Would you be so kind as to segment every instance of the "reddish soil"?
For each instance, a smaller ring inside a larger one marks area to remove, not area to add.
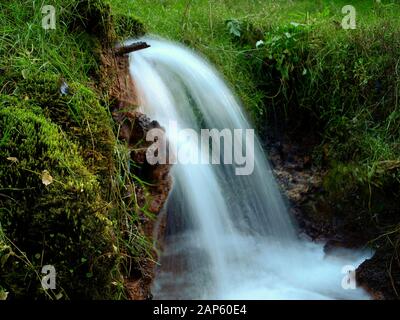
[[[105,49],[101,55],[102,66],[100,83],[111,99],[112,103],[111,111],[115,121],[119,126],[119,138],[127,142],[130,149],[133,162],[138,165],[140,169],[135,169],[135,174],[143,180],[151,184],[145,189],[149,194],[145,195],[145,191],[139,186],[130,192],[135,192],[139,205],[144,206],[147,199],[152,199],[147,210],[158,217],[171,189],[171,180],[169,175],[170,165],[150,165],[146,160],[146,150],[152,144],[145,139],[147,132],[153,128],[161,128],[156,121],[151,121],[147,116],[136,111],[138,103],[135,86],[129,72],[129,64],[128,55],[116,56],[113,49]],[[129,298],[135,300],[151,299],[150,287],[154,276],[155,266],[158,259],[157,250],[153,249],[153,259],[145,259],[141,264],[139,272],[133,272],[125,281],[125,287]],[[163,238],[166,222],[163,216],[159,217],[158,221],[150,218],[143,213],[140,217],[140,227],[145,236],[152,240]]]

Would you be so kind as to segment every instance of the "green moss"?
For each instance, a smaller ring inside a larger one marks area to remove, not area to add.
[[[113,147],[115,143],[115,136],[112,130],[113,124],[106,103],[92,90],[78,82],[67,82],[68,88],[68,94],[61,96],[60,89],[60,85],[64,80],[59,76],[48,73],[36,73],[25,75],[25,79],[15,74],[8,74],[8,80],[15,85],[9,85],[8,92],[19,99],[42,110],[43,114],[53,122],[60,126],[67,136],[79,146],[79,151],[85,162],[87,167],[95,174],[99,174],[103,176],[108,175],[112,166],[112,157]]]
[[[107,205],[101,197],[100,186],[96,178],[88,169],[79,153],[78,146],[69,140],[66,134],[56,125],[49,121],[38,107],[31,107],[27,102],[17,103],[16,99],[2,96],[2,102],[0,110],[0,139],[2,147],[0,153],[0,221],[4,233],[10,241],[7,246],[8,250],[2,252],[3,266],[0,281],[2,286],[9,289],[13,297],[30,296],[40,296],[41,291],[38,276],[41,265],[52,264],[57,270],[58,291],[69,297],[107,297],[110,289],[110,266],[113,262],[112,255],[112,235],[109,228],[110,222],[107,217]],[[53,182],[46,187],[42,182],[42,173],[46,169],[53,178]],[[5,258],[10,249],[16,254]],[[18,258],[20,251],[26,257],[22,259]],[[93,274],[93,278],[87,278],[88,274]]]
[[[126,197],[127,189],[135,189],[128,165],[128,158],[122,157],[119,150],[123,147],[117,143],[113,130],[113,125],[106,102],[93,90],[77,82],[69,82],[68,94],[60,95],[60,77],[47,73],[27,74],[23,77],[13,73],[6,74],[9,83],[6,95],[0,95],[0,164],[0,223],[4,232],[0,260],[8,261],[0,274],[0,285],[10,291],[10,297],[43,297],[44,293],[40,290],[41,264],[54,264],[58,273],[59,288],[50,294],[62,293],[66,298],[124,298],[121,274],[127,275],[144,259],[150,254],[148,242],[137,227],[137,205],[133,200],[135,196]],[[46,187],[41,180],[44,169],[53,176],[53,183]]]

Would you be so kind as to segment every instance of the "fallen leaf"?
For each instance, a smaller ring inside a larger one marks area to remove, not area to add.
[[[7,300],[8,294],[8,292],[4,291],[0,291],[0,300]]]
[[[47,170],[44,170],[42,173],[42,183],[47,186],[51,184],[53,182],[53,178]]]
[[[7,160],[13,162],[14,163],[18,162],[18,159],[15,157],[7,157]]]

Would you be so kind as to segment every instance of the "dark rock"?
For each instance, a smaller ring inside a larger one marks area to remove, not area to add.
[[[399,249],[381,247],[383,248],[378,248],[376,252],[372,258],[365,261],[356,269],[356,276],[357,282],[369,291],[376,299],[399,299],[400,287],[400,272]]]

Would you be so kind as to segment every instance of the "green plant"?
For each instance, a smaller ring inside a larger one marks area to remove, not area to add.
[[[288,81],[295,68],[301,68],[302,66],[303,57],[308,55],[306,51],[308,47],[307,41],[311,26],[292,22],[288,25],[280,26],[271,31],[267,32],[265,36],[264,47],[262,50],[265,50],[266,55],[269,60],[269,64],[275,68],[279,72],[281,81]],[[306,75],[307,70],[303,66],[302,74]]]
[[[226,21],[226,23],[229,33],[235,37],[239,38],[241,37],[242,27],[242,22],[236,19],[230,19]]]

